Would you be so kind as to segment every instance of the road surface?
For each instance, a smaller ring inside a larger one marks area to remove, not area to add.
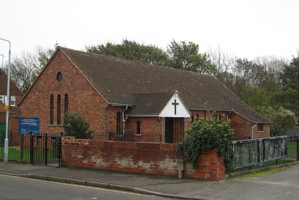
[[[126,200],[161,200],[167,198],[162,198],[154,196],[145,195],[126,192],[106,189],[75,185],[52,182],[45,181],[4,175],[0,175],[0,199],[3,200],[53,200],[53,199],[58,200],[113,200],[117,199]]]

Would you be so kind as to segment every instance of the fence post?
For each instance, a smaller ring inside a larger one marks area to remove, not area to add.
[[[262,139],[263,153],[263,155],[262,159],[263,157],[262,161],[264,164],[266,154],[265,153],[265,141],[266,140]]]
[[[258,153],[258,166],[262,166],[264,159],[264,143],[263,139],[257,139]]]
[[[62,131],[58,140],[58,167],[60,168],[62,165],[62,138],[63,134]]]
[[[44,159],[45,162],[46,167],[48,163],[48,137],[47,133],[45,133],[44,138],[44,158],[45,160]]]
[[[257,166],[259,166],[261,162],[261,144],[259,143],[261,143],[260,140],[261,139],[256,139],[257,147]]]
[[[297,136],[296,143],[297,148],[295,149],[297,150],[296,153],[297,151],[296,157],[298,162],[299,158],[299,139]]]
[[[34,138],[31,132],[30,135],[30,163],[33,164],[34,164]]]
[[[24,154],[24,136],[25,135],[21,134],[20,141],[20,161],[23,162]]]

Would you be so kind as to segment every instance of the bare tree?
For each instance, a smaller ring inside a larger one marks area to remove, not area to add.
[[[35,79],[47,63],[54,50],[50,49],[37,48],[36,52],[32,53],[24,53],[20,56],[13,59],[11,66],[11,74],[12,80],[14,80],[19,88],[20,88],[22,92],[25,92],[31,85]]]
[[[209,54],[211,61],[211,62],[217,66],[217,72],[223,73],[224,72],[232,72],[232,69],[235,64],[235,62],[236,58],[234,56],[230,55],[222,50],[219,46],[217,49],[214,49],[210,50],[208,54]]]

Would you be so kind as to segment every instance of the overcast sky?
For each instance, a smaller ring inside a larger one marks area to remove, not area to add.
[[[299,0],[293,0],[161,0],[111,0],[107,1],[93,0],[0,0],[0,37],[11,39],[13,46],[13,55],[19,55],[25,51],[33,51],[37,46],[46,47],[53,47],[56,42],[62,46],[78,49],[83,49],[87,45],[97,44],[107,42],[119,42],[123,39],[135,40],[147,44],[154,44],[165,49],[171,40],[186,40],[198,43],[202,52],[220,48],[227,53],[235,56],[253,58],[259,56],[277,56],[285,58],[290,58],[295,55],[299,47]],[[0,43],[0,52],[5,53],[5,45]]]

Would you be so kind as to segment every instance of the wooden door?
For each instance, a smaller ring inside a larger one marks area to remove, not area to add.
[[[175,118],[174,121],[174,142],[177,143],[182,143],[184,138],[184,118]]]

